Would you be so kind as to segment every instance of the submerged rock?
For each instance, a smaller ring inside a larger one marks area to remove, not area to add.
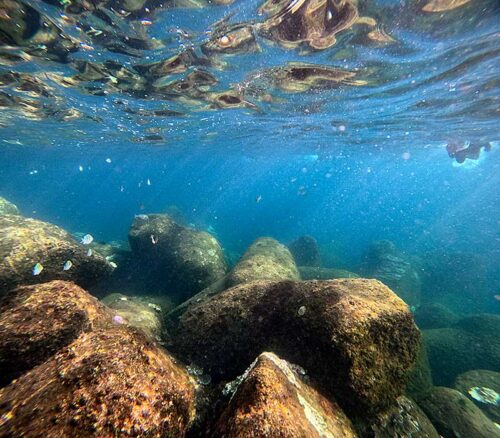
[[[475,404],[479,408],[493,421],[500,425],[500,372],[485,370],[472,370],[458,376],[455,382],[454,387]]]
[[[258,280],[269,280],[273,281],[288,280],[299,280],[299,274],[293,258],[288,249],[283,245],[274,239],[267,237],[262,237],[253,242],[229,275],[225,287],[229,287]]]
[[[349,271],[341,269],[328,268],[324,268],[304,266],[299,266],[298,269],[302,280],[324,280],[344,278],[359,278],[359,275]]]
[[[3,386],[35,366],[40,364],[52,355],[75,340],[81,333],[111,323],[112,316],[98,300],[79,287],[72,283],[63,281],[53,281],[48,283],[19,287],[13,290],[0,301],[0,376],[0,385]]]
[[[261,354],[244,374],[227,407],[218,421],[213,436],[223,436],[227,438],[260,437],[316,437],[335,436],[348,438],[357,436],[350,421],[335,402],[327,399],[306,383],[300,377],[293,369],[291,365],[274,354],[265,352]]]
[[[188,374],[165,353],[147,341],[143,335],[123,327],[116,327],[111,329],[100,329],[81,335],[77,340],[48,360],[0,391],[0,436],[37,436],[42,433],[47,436],[112,437],[119,436],[162,436],[183,437],[195,414],[194,395],[194,385]]]
[[[432,374],[425,344],[421,338],[418,354],[415,362],[409,373],[406,389],[406,394],[418,402],[420,398],[427,394],[433,387]]]
[[[296,282],[255,282],[234,287],[188,309],[180,318],[178,326],[173,329],[174,349],[187,360],[202,366],[215,380],[231,379],[242,373],[250,362],[262,351],[274,351],[284,358],[303,367],[328,391],[334,394],[343,407],[354,412],[374,412],[389,405],[403,390],[407,373],[414,361],[418,350],[419,332],[406,305],[384,285],[376,280],[347,279],[343,280]]]
[[[222,248],[215,238],[208,233],[179,225],[167,215],[155,214],[151,215],[143,215],[136,217],[129,232],[130,245],[135,256],[140,262],[151,282],[158,283],[166,290],[179,299],[186,299],[200,291],[225,275],[227,268]]]
[[[440,436],[429,419],[416,403],[403,395],[396,400],[396,404],[386,411],[378,415],[375,422],[369,426],[370,433],[364,434],[376,438],[399,437],[424,438],[439,438]]]
[[[412,306],[418,306],[420,302],[421,282],[420,277],[408,258],[400,252],[392,242],[385,240],[373,242],[364,257],[362,269],[362,274],[366,276],[376,278],[388,286],[408,304]]]
[[[438,303],[434,303],[430,304],[424,304],[417,309],[415,313],[415,321],[420,329],[426,329],[443,328],[452,326],[459,320],[459,316],[457,315],[446,307]]]
[[[0,197],[0,215],[10,214],[11,215],[19,215],[21,214],[17,206],[6,199],[2,197]]]
[[[99,254],[87,255],[87,248],[75,241],[70,234],[55,225],[37,220],[14,215],[0,216],[0,295],[19,284],[30,284],[49,281],[54,279],[71,280],[84,287],[88,287],[110,274],[114,268]],[[64,266],[67,261],[71,261],[71,269],[63,270]],[[39,265],[34,272],[34,266],[40,264],[43,269],[41,271]]]
[[[321,266],[321,258],[319,248],[317,242],[313,237],[309,236],[301,236],[288,245],[288,247],[293,256],[297,266],[312,267],[317,267]]]
[[[423,335],[426,346],[435,384],[451,386],[459,375],[469,370],[480,369],[498,370],[500,362],[500,340],[498,334],[500,330],[500,315],[481,314],[467,317],[462,319],[451,328],[424,330]]]
[[[123,318],[123,324],[139,329],[152,340],[160,340],[162,333],[162,313],[168,309],[163,309],[161,305],[142,297],[127,296],[117,293],[113,293],[103,298],[102,302],[111,309],[113,313]]]
[[[421,400],[420,405],[431,421],[439,433],[446,438],[451,437],[455,438],[464,437],[491,438],[500,437],[500,431],[491,420],[486,417],[473,403],[458,391],[450,388],[440,387],[435,387],[425,398]]]

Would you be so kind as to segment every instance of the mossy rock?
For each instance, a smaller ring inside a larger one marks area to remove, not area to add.
[[[483,397],[483,401],[473,397],[474,391],[470,391],[476,388],[486,388],[491,390],[500,395],[500,372],[488,370],[472,370],[458,376],[455,382],[454,387],[470,400],[487,415],[490,419],[500,425],[500,399],[495,400],[489,399]]]
[[[442,387],[435,387],[427,396],[420,400],[419,404],[422,409],[427,415],[437,430],[444,438],[459,438],[463,437],[486,438],[491,438],[500,437],[500,431],[490,419],[484,415],[482,411],[471,401],[458,391],[450,388]]]
[[[15,215],[2,215],[0,219],[0,295],[19,284],[33,284],[57,279],[73,281],[86,289],[111,274],[113,268],[100,254],[87,255],[87,248],[79,243],[66,231],[52,224]],[[42,265],[43,269],[39,275],[33,275],[33,268],[38,262]],[[68,260],[72,262],[70,270],[63,270],[63,266]]]
[[[327,268],[314,267],[304,266],[299,266],[298,269],[302,280],[326,280],[342,278],[359,278],[359,275],[349,271],[341,269]]]
[[[415,321],[420,329],[430,329],[450,327],[457,323],[460,317],[446,307],[438,303],[433,303],[431,304],[424,304],[417,309],[415,313]]]
[[[321,258],[319,248],[316,239],[310,236],[302,236],[290,243],[288,247],[294,259],[297,266],[320,267],[321,265]]]
[[[21,214],[17,206],[6,199],[2,197],[0,197],[0,215],[7,215],[5,214],[14,215],[21,215]]]
[[[433,387],[432,375],[425,344],[421,338],[417,358],[409,373],[406,389],[406,394],[418,402],[420,398],[428,393]]]

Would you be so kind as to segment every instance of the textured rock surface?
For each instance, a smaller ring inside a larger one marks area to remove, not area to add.
[[[439,433],[445,438],[459,438],[463,437],[490,438],[500,437],[500,431],[491,420],[486,417],[474,404],[459,392],[453,389],[442,387],[435,387],[425,398],[421,400],[420,405],[431,421]]]
[[[369,436],[376,438],[402,437],[421,438],[439,438],[439,435],[429,419],[414,401],[402,395],[391,408],[377,416],[376,420],[369,428],[370,433],[363,434]]]
[[[488,388],[500,395],[500,372],[498,372],[487,370],[472,370],[458,376],[455,382],[454,387],[470,400],[478,407],[493,421],[500,424],[500,401],[494,404],[493,400],[488,400],[488,403],[479,401],[473,398],[469,392],[473,388],[477,387],[482,388]]]
[[[26,371],[43,362],[60,349],[74,341],[81,333],[111,323],[112,316],[103,305],[85,291],[72,283],[63,281],[53,281],[48,283],[30,286],[18,287],[5,296],[0,302],[0,371],[0,385],[8,384],[13,378],[17,378]]]
[[[152,340],[159,340],[162,334],[162,319],[163,310],[161,305],[142,297],[126,296],[118,293],[114,293],[107,296],[102,299],[103,303],[110,308],[113,313],[122,317],[125,324],[140,330]]]
[[[311,376],[321,382],[324,388],[337,396],[340,403],[355,411],[372,411],[387,406],[402,392],[407,372],[415,360],[419,342],[419,332],[405,303],[378,280],[346,279],[342,280],[297,282],[258,282],[237,286],[191,308],[182,315],[174,332],[175,349],[189,360],[201,366],[216,379],[233,378],[242,373],[250,362],[262,351],[274,351],[282,357],[305,368]]]
[[[273,281],[288,280],[299,280],[299,274],[294,260],[288,249],[277,241],[271,238],[263,237],[254,241],[234,268],[230,274],[226,282],[226,287],[229,287],[258,280],[269,280]]]
[[[141,262],[141,266],[147,271],[146,276],[179,299],[185,299],[195,294],[225,275],[227,268],[222,248],[215,238],[208,233],[179,225],[172,220],[168,215],[153,214],[136,217],[129,232],[129,242],[135,257]]]
[[[326,280],[342,278],[359,278],[359,275],[349,271],[341,269],[327,268],[323,268],[303,266],[299,266],[298,269],[302,280]]]
[[[454,313],[443,305],[436,303],[426,304],[419,307],[415,313],[415,321],[420,329],[428,329],[443,328],[452,326],[458,322],[459,316]]]
[[[423,334],[432,371],[433,380],[436,385],[452,386],[457,376],[469,370],[480,369],[498,370],[500,362],[500,339],[498,335],[500,331],[500,315],[484,314],[470,316],[462,319],[451,328],[424,330]]]
[[[422,339],[421,341],[417,358],[409,373],[406,389],[406,393],[413,399],[417,401],[424,395],[426,395],[433,387],[432,375],[428,358],[426,347]]]
[[[385,240],[373,242],[364,257],[364,262],[362,268],[362,275],[372,278],[376,278],[381,281],[389,287],[409,305],[416,306],[420,304],[421,284],[420,277],[408,258],[398,250],[392,242]]]
[[[0,197],[0,215],[4,215],[8,214],[13,215],[19,215],[21,214],[17,206],[6,199],[2,197]]]
[[[289,250],[294,258],[296,264],[299,266],[317,267],[321,266],[321,258],[319,248],[317,242],[313,237],[309,236],[301,236],[288,245]]]
[[[182,368],[174,363],[168,355],[147,341],[143,335],[122,326],[83,334],[73,343],[48,360],[0,391],[0,436],[55,436],[89,437],[142,436],[160,436],[183,437],[194,416],[194,387],[190,378]]]
[[[80,244],[66,231],[54,225],[37,220],[14,215],[0,216],[0,295],[19,284],[33,284],[58,279],[73,281],[84,287],[89,287],[112,272],[112,267],[104,258],[97,254],[87,256],[87,248]],[[32,271],[35,264],[42,264],[43,269],[39,275],[35,276]],[[68,270],[63,270],[63,266],[69,259],[72,263],[72,267]]]
[[[356,436],[350,421],[336,403],[325,398],[301,379],[290,364],[271,353],[262,353],[245,373],[228,406],[218,421],[213,436],[230,438],[277,437],[312,437],[343,437],[347,438]]]

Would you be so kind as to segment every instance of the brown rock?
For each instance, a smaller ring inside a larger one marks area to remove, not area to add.
[[[0,301],[0,370],[0,384],[5,385],[26,371],[43,362],[63,347],[71,343],[83,332],[89,331],[96,327],[111,323],[112,316],[99,301],[79,287],[72,283],[63,281],[53,281],[48,283],[19,287],[11,292]]]
[[[0,436],[27,436],[108,437],[124,436],[183,437],[194,416],[194,386],[187,373],[165,353],[150,342],[140,333],[120,326],[109,329],[99,329],[89,333],[84,333],[73,343],[62,350],[46,362],[30,371],[0,391]]]
[[[187,359],[203,367],[216,380],[233,378],[242,373],[248,364],[262,351],[274,351],[282,357],[301,366],[328,391],[335,395],[344,408],[363,413],[376,411],[389,405],[403,390],[407,371],[412,366],[418,350],[419,334],[406,304],[378,280],[354,279],[328,281],[286,282],[256,282],[231,288],[205,302],[192,307],[181,316],[178,327],[174,328],[175,349]]]
[[[274,354],[265,352],[261,354],[245,373],[229,404],[218,421],[213,436],[229,438],[278,437],[296,438],[303,437],[356,437],[351,422],[336,403],[327,399],[303,381],[293,369],[291,365]]]

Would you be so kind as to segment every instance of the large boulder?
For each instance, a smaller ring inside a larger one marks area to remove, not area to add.
[[[173,221],[168,215],[156,214],[136,216],[129,232],[129,240],[132,251],[152,284],[158,286],[180,301],[188,298],[205,288],[226,274],[227,267],[222,248],[215,238],[209,233],[182,226]]]
[[[329,268],[314,267],[304,266],[299,266],[298,269],[302,280],[326,280],[344,278],[359,278],[359,275],[349,271],[341,269]]]
[[[424,304],[417,309],[415,313],[415,321],[420,329],[430,329],[450,327],[457,323],[460,317],[446,307],[438,303],[430,303],[428,304]]]
[[[226,282],[226,287],[231,287],[237,285],[259,280],[268,280],[272,281],[289,280],[298,280],[300,277],[294,260],[289,250],[283,245],[274,239],[267,237],[263,237],[254,241],[231,272]]]
[[[406,394],[418,402],[422,396],[426,395],[433,387],[432,374],[428,358],[426,347],[422,339],[421,338],[418,354],[415,362],[409,373],[406,389]]]
[[[478,407],[493,421],[500,425],[500,372],[485,370],[472,370],[458,376],[455,382],[454,387],[470,400]]]
[[[0,196],[0,215],[4,215],[8,214],[13,215],[19,215],[21,214],[17,206],[6,199]]]
[[[377,279],[381,281],[389,287],[405,301],[408,305],[417,307],[420,303],[421,281],[418,273],[412,264],[411,260],[400,251],[397,248],[392,242],[385,240],[380,240],[372,243],[363,257],[362,272],[363,276]]]
[[[477,369],[498,370],[500,362],[500,339],[498,335],[500,331],[500,315],[486,314],[479,314],[463,318],[453,326],[449,328],[423,330],[423,336],[426,345],[434,383],[441,386],[452,386],[456,378],[461,374],[467,371]]]
[[[442,387],[435,387],[419,404],[439,433],[445,438],[460,438],[464,437],[485,438],[491,438],[500,437],[500,431],[491,420],[484,415],[470,400],[458,391],[450,388]]]
[[[62,348],[74,341],[80,334],[111,323],[113,315],[95,298],[79,287],[72,283],[63,281],[53,281],[48,283],[19,287],[8,293],[0,302],[0,371],[0,385],[2,386],[43,362]]]
[[[195,386],[189,375],[164,352],[148,341],[142,334],[120,326],[108,329],[98,329],[81,335],[77,340],[45,362],[19,378],[10,385],[0,390],[0,436],[55,436],[88,437],[144,436],[162,436],[183,437],[195,414]]]
[[[66,231],[54,225],[37,220],[14,215],[2,215],[0,219],[0,295],[20,284],[33,284],[58,279],[73,281],[83,287],[90,287],[111,273],[114,268],[103,257],[97,254],[88,255],[87,248],[79,243]],[[44,268],[37,276],[33,273],[34,266],[39,263]],[[72,265],[68,270],[62,269],[67,261],[71,261]]]
[[[296,373],[291,365],[274,354],[265,352],[261,354],[244,373],[227,407],[217,422],[213,436],[230,438],[277,437],[297,438],[302,437],[343,437],[348,438],[357,436],[349,419],[335,402],[327,399],[301,379],[300,375]]]
[[[298,238],[289,244],[288,247],[298,266],[321,267],[321,258],[319,248],[316,240],[313,237],[305,235]]]
[[[429,419],[416,403],[411,399],[404,396],[400,396],[392,407],[376,416],[376,420],[372,422],[363,435],[375,438],[401,437],[422,438],[439,438],[439,435]]]
[[[372,412],[389,405],[403,390],[407,373],[414,361],[418,350],[419,332],[405,303],[378,280],[345,279],[343,280],[295,282],[255,282],[234,287],[188,309],[180,318],[177,327],[173,328],[174,349],[187,360],[202,366],[216,380],[231,379],[242,373],[248,364],[262,351],[274,351],[282,357],[305,368],[325,389],[335,395],[343,406],[354,411]]]

